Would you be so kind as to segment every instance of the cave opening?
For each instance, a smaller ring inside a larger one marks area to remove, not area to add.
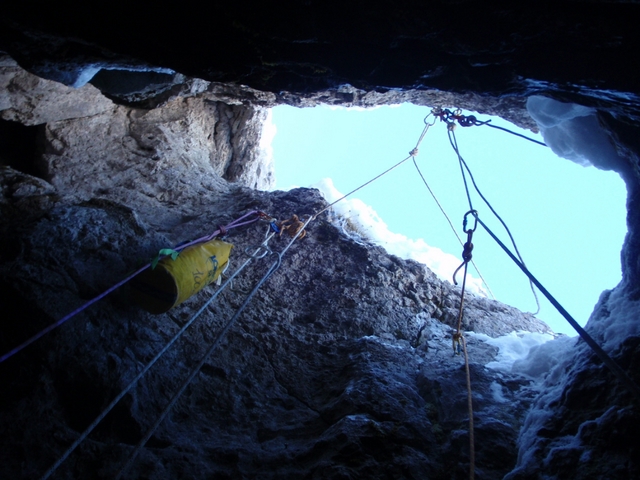
[[[484,127],[458,128],[455,132],[461,154],[470,166],[481,190],[512,230],[527,265],[582,325],[586,323],[602,291],[616,286],[621,278],[620,249],[626,234],[626,187],[619,174],[582,166],[557,156],[549,149],[501,131]],[[303,109],[281,106],[274,109],[265,129],[265,136],[271,138],[276,172],[276,189],[287,189],[293,186],[316,187],[329,197],[333,188],[342,193],[347,193],[403,158],[415,146],[431,108],[405,104],[365,110],[360,108],[348,109],[325,106]],[[360,226],[359,230],[394,254],[426,263],[443,278],[451,280],[443,266],[458,267],[461,247],[442,214],[422,183],[413,165],[409,161],[395,170],[352,196],[359,199],[340,210],[341,214]],[[456,156],[447,137],[446,125],[436,124],[428,132],[420,147],[417,162],[458,232],[462,234],[462,216],[469,209]],[[525,311],[535,311],[535,302],[526,279],[488,236],[474,236],[474,259],[497,299]],[[574,336],[575,332],[542,296],[540,317],[557,332]],[[489,219],[502,238],[508,238],[485,204],[476,196],[473,203],[485,221]],[[478,117],[530,137],[541,138],[502,119],[475,113]]]
[[[27,126],[17,122],[0,119],[0,164],[9,166],[23,173],[42,178],[42,172],[38,169],[37,164],[39,148],[38,147],[38,138],[43,126]]]
[[[176,74],[150,70],[146,71],[139,71],[120,69],[100,69],[91,79],[89,82],[100,90],[106,96],[119,103],[133,104],[149,96],[159,95],[168,90],[173,86],[175,82]],[[177,75],[179,79],[182,76]]]

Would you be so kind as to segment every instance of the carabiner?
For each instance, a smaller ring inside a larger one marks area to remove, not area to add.
[[[475,210],[469,210],[469,211],[465,213],[463,220],[463,229],[464,233],[474,232],[477,228],[478,224],[478,212]],[[468,224],[467,218],[469,214],[473,215],[475,221],[472,229],[467,229],[467,222]]]

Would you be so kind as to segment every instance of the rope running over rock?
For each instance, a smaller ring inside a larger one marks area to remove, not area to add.
[[[140,451],[148,441],[184,391],[219,344],[222,339],[235,322],[256,292],[280,266],[282,261],[282,257],[298,237],[302,235],[309,223],[314,220],[321,214],[331,208],[332,206],[345,199],[357,191],[385,175],[409,159],[414,157],[418,152],[418,148],[428,130],[435,122],[430,124],[425,120],[425,127],[417,143],[415,148],[411,151],[409,156],[389,168],[309,217],[288,244],[283,251],[279,253],[276,261],[259,282],[249,294],[245,301],[219,334],[215,341],[210,348],[179,389],[154,424],[140,441],[127,461],[117,475],[116,480],[119,480],[128,470],[135,460]]]
[[[187,387],[195,377],[209,357],[217,347],[258,290],[281,265],[283,256],[293,243],[304,231],[309,223],[337,203],[386,174],[411,158],[424,182],[423,177],[415,161],[415,157],[418,153],[418,148],[429,128],[433,126],[438,116],[434,113],[434,121],[430,124],[425,117],[425,127],[415,147],[406,158],[350,192],[308,218],[283,251],[278,254],[278,258],[259,282],[249,294],[245,301],[236,313],[227,323],[207,352],[182,385],[151,428],[139,443],[130,457],[118,474],[118,479],[128,470],[140,451],[161,423]],[[46,480],[87,436],[137,382],[157,361],[215,299],[248,264],[260,252],[259,248],[216,292],[129,384],[76,440],[59,459],[44,475],[41,479]],[[472,230],[465,231],[469,236],[463,255],[464,274],[457,330],[454,338],[458,338],[462,343],[465,357],[465,365],[467,380],[470,436],[470,479],[474,477],[474,443],[472,401],[468,357],[465,338],[461,335],[461,327],[466,279],[467,265],[471,258],[471,242]],[[147,264],[125,279],[64,317],[4,356],[0,358],[0,362],[5,360],[113,291],[150,266]],[[220,226],[218,230],[212,234],[177,247],[175,250],[181,250],[194,244],[209,240],[231,228],[255,222],[261,217],[261,212],[254,211],[247,214],[226,226]],[[452,145],[462,163],[468,171],[477,190],[473,177],[460,155],[453,137]],[[252,220],[240,223],[245,218],[255,213],[259,216]],[[266,244],[275,233],[271,233],[260,247],[268,250]],[[489,123],[477,121],[473,124],[481,125]],[[467,195],[471,207],[471,201],[467,187]],[[478,192],[484,201],[488,203],[479,191]],[[466,180],[463,169],[463,176],[466,186]]]
[[[301,234],[314,217],[310,217],[282,251],[277,254],[277,259],[272,265],[267,272],[248,295],[244,302],[220,332],[214,342],[190,374],[184,381],[160,415],[156,421],[137,445],[127,461],[116,476],[116,480],[119,480],[126,473],[133,463],[140,451],[151,437],[183,393],[218,346],[262,285],[279,269],[282,263],[282,258],[295,241]]]
[[[0,363],[6,360],[41,338],[45,335],[66,322],[93,304],[97,302],[126,283],[151,266],[153,262],[150,262],[137,270],[123,280],[119,282],[59,320],[50,325],[28,339],[24,342],[0,357]],[[251,211],[222,228],[226,230],[255,222],[261,218],[262,212],[256,211]],[[216,230],[211,234],[189,242],[179,246],[174,249],[176,252],[198,243],[210,241],[221,233],[221,230]],[[252,215],[257,215],[255,219],[243,222],[240,221]]]
[[[227,324],[203,359],[183,385],[163,412],[150,431],[141,441],[130,458],[120,471],[118,478],[128,469],[143,446],[153,434],[171,408],[211,354],[260,286],[280,267],[282,256],[299,236],[303,234],[308,224],[334,205],[369,184],[388,173],[418,153],[418,148],[428,130],[436,122],[429,124],[425,121],[425,127],[416,145],[409,156],[332,203],[308,218],[286,247],[278,256],[278,260],[249,295],[246,301]],[[126,394],[186,330],[204,310],[232,281],[247,265],[258,252],[257,250],[220,288],[212,297],[182,328],[170,341],[134,379],[105,409],[41,478],[45,480],[56,470]],[[254,211],[241,217],[225,227],[221,227],[211,235],[198,239],[175,248],[175,250],[181,250],[196,243],[210,240],[223,231],[253,222],[266,217],[262,212]],[[51,329],[61,324],[128,281],[151,265],[147,264],[127,278],[65,317],[58,322]],[[268,228],[274,231],[269,235],[261,247],[266,248],[266,243],[278,230],[273,221]],[[256,219],[242,223],[238,222],[252,214],[259,214]],[[7,358],[26,346],[27,342],[22,346],[6,356]],[[45,335],[46,331],[39,336]],[[38,338],[34,338],[30,343]]]
[[[235,277],[240,274],[249,263],[254,259],[260,259],[267,255],[270,251],[268,248],[268,243],[275,234],[268,228],[265,240],[233,274],[221,285],[207,302],[195,313],[157,354],[115,398],[111,402],[85,430],[81,434],[63,454],[41,478],[41,480],[47,480],[69,456],[87,437],[116,405],[155,364],[195,321],[205,310],[227,287],[231,285]]]
[[[469,211],[464,215],[463,226],[463,230],[467,235],[467,241],[464,245],[462,254],[463,262],[454,273],[453,278],[454,284],[458,285],[455,278],[458,271],[463,267],[463,281],[461,289],[460,305],[456,331],[453,336],[454,356],[456,352],[456,342],[462,345],[464,356],[467,393],[467,403],[469,419],[469,459],[470,463],[469,470],[469,479],[474,480],[475,474],[475,450],[474,427],[472,399],[472,394],[469,362],[466,341],[461,331],[462,325],[466,283],[468,264],[472,259],[472,255],[473,245],[472,241],[473,235],[477,227],[477,220],[472,228],[467,229],[467,216],[475,211]]]

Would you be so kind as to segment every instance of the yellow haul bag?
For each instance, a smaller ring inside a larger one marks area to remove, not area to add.
[[[215,239],[206,243],[195,245],[184,249],[174,261],[170,256],[159,261],[154,270],[149,268],[134,278],[131,283],[134,300],[143,308],[149,312],[155,314],[163,313],[180,304],[217,279],[225,268],[234,245]]]

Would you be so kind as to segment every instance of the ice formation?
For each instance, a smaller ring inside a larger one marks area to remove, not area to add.
[[[536,373],[533,368],[526,367],[531,362],[537,362],[538,358],[535,354],[542,346],[549,345],[544,351],[550,350],[555,351],[558,345],[557,341],[550,342],[554,339],[552,335],[532,332],[511,332],[510,334],[494,338],[484,334],[469,332],[467,334],[482,340],[499,349],[498,355],[495,361],[488,363],[487,367],[495,370],[507,372],[512,371],[531,377],[536,377],[548,371],[551,366],[551,362],[547,366],[541,365]]]
[[[620,170],[621,160],[611,142],[600,126],[595,109],[571,103],[565,103],[542,96],[530,96],[527,101],[527,111],[536,122],[546,143],[556,155],[570,160],[583,166],[595,166],[600,169],[607,170]]]

